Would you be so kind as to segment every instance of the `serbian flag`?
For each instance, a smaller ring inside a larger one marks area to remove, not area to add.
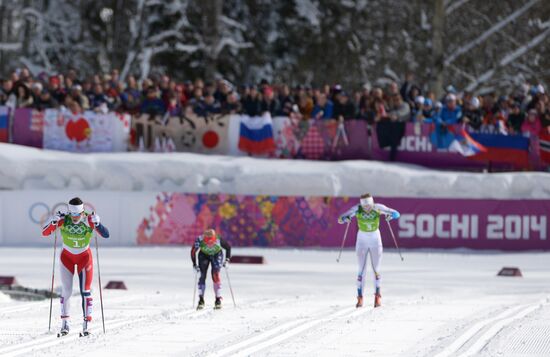
[[[540,156],[543,161],[550,164],[550,133],[545,133],[540,135],[539,143],[540,147]]]
[[[258,116],[252,117],[244,115],[240,116],[240,133],[238,147],[240,150],[251,154],[260,155],[273,153],[276,147],[273,136],[273,130],[272,119],[268,112],[262,116]]]
[[[484,146],[488,150],[485,152],[477,155],[472,159],[487,161],[509,163],[519,167],[525,168],[529,166],[529,147],[530,143],[529,138],[519,135],[480,134],[471,134],[472,138]]]
[[[448,150],[452,152],[457,152],[464,156],[469,157],[483,153],[487,152],[487,149],[482,145],[471,137],[463,128],[459,129],[454,131],[454,137],[453,141],[449,144]]]
[[[4,106],[0,106],[0,142],[8,142],[9,140],[8,136],[9,130],[9,107]]]

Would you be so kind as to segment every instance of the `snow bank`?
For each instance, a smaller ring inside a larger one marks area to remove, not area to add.
[[[8,295],[1,292],[0,293],[0,303],[4,303],[12,301],[11,300],[11,299]]]
[[[354,196],[367,192],[386,197],[481,198],[522,198],[541,199],[550,198],[550,174],[537,172],[503,173],[496,174],[436,171],[412,165],[367,161],[318,162],[312,161],[262,159],[243,157],[211,156],[186,153],[158,153],[76,154],[64,152],[50,151],[8,144],[0,144],[0,189],[16,190],[87,190],[128,191],[173,191],[193,193],[214,193],[287,195]]]

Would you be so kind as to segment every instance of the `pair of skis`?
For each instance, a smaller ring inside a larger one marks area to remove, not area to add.
[[[65,330],[63,330],[57,334],[57,337],[60,338],[68,335],[69,331]],[[91,335],[92,334],[88,331],[83,331],[79,333],[79,337],[86,337]]]

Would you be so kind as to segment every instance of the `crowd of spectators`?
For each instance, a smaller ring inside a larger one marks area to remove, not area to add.
[[[208,82],[201,80],[178,82],[166,75],[145,79],[139,83],[134,76],[129,76],[123,81],[116,69],[109,74],[97,75],[85,79],[79,78],[76,70],[70,70],[66,73],[50,76],[43,74],[32,76],[28,69],[24,68],[12,72],[9,78],[1,80],[0,105],[41,110],[63,106],[74,112],[89,110],[101,112],[115,111],[179,116],[190,110],[199,115],[223,113],[228,114],[240,113],[255,116],[268,112],[273,116],[290,116],[305,120],[320,120],[335,119],[340,120],[359,119],[374,123],[380,121],[435,123],[444,125],[463,123],[467,125],[470,131],[509,134],[537,135],[550,128],[550,102],[544,86],[537,84],[525,84],[506,93],[488,93],[480,96],[464,91],[459,91],[449,84],[442,98],[436,98],[434,93],[422,91],[423,86],[415,82],[413,75],[409,74],[401,84],[393,81],[382,87],[366,84],[358,90],[346,91],[339,85],[324,85],[316,88],[306,85],[299,85],[292,88],[285,84],[272,84],[265,80],[256,85],[235,85],[224,79]]]

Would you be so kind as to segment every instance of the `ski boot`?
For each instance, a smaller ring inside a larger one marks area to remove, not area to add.
[[[358,296],[357,299],[356,308],[359,308],[363,306],[363,298],[362,296]]]
[[[83,329],[81,333],[80,332],[80,337],[90,336],[90,333],[88,329],[88,324],[91,320],[91,317],[88,317],[84,319],[83,324]]]
[[[204,308],[205,304],[203,296],[199,296],[199,300],[197,308],[197,310],[202,310]]]
[[[222,298],[220,297],[216,297],[214,308],[215,309],[221,309],[222,307]]]
[[[69,332],[69,324],[67,320],[62,320],[62,326],[60,331],[57,335],[57,337],[59,337],[66,336]]]
[[[380,293],[375,293],[374,298],[374,308],[382,306],[381,305],[381,297]]]

